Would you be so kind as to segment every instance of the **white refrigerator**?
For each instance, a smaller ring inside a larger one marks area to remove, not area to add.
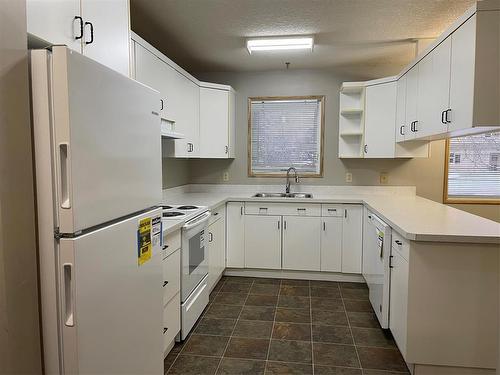
[[[36,189],[42,327],[45,373],[50,374],[163,374],[161,231],[161,209],[155,208],[161,200],[161,144],[159,110],[159,93],[63,46],[55,46],[50,50],[34,50],[31,54],[31,73],[33,134],[35,157]]]

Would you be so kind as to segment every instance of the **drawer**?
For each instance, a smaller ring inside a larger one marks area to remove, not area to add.
[[[217,221],[225,216],[225,204],[223,204],[210,211],[212,212],[211,213],[211,216],[209,220],[209,225]]]
[[[392,234],[392,247],[400,252],[400,253],[407,261],[409,260],[409,256],[410,242],[407,240],[405,238],[395,231],[393,231]]]
[[[166,235],[163,235],[163,242],[162,253],[163,258],[167,257],[175,251],[181,248],[181,230],[178,230],[174,232]]]
[[[321,216],[321,204],[301,203],[290,204],[286,203],[247,202],[245,205],[245,214],[250,215],[266,215],[277,216],[281,215],[292,216]]]
[[[163,304],[166,305],[180,290],[180,261],[181,251],[178,249],[173,253],[163,260],[162,264],[163,268]]]
[[[320,207],[322,207],[322,211],[321,215],[324,217],[342,217],[344,212],[344,210],[341,204],[324,204]]]
[[[164,307],[163,314],[163,347],[164,355],[168,347],[172,342],[180,331],[180,292]]]

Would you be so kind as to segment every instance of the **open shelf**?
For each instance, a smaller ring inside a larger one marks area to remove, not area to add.
[[[161,134],[162,138],[173,139],[181,139],[185,138],[185,135],[177,132],[169,131],[163,131],[162,129]]]
[[[345,137],[363,136],[363,132],[359,131],[354,131],[348,132],[350,131],[340,132],[340,136]]]
[[[352,94],[358,93],[362,93],[365,87],[363,82],[345,82],[342,86],[340,91],[343,93],[354,93]]]

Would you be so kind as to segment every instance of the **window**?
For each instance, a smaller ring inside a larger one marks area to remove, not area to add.
[[[286,171],[289,167],[294,167],[299,175],[311,177],[321,177],[323,173],[323,160],[322,156],[323,146],[324,114],[324,96],[309,96],[305,97],[259,97],[249,98],[249,149],[248,172],[249,176],[283,177]]]
[[[483,134],[449,139],[447,140],[445,176],[444,193],[444,203],[500,203],[500,133],[487,133]]]

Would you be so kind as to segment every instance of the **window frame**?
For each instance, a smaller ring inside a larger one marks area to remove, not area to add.
[[[307,96],[270,96],[248,97],[247,114],[248,123],[247,142],[247,167],[248,177],[261,177],[282,178],[286,177],[286,172],[280,173],[279,172],[273,173],[264,173],[254,172],[252,168],[252,101],[281,100],[319,100],[321,105],[320,126],[319,162],[320,164],[319,173],[313,172],[305,172],[299,173],[300,177],[309,178],[320,178],[324,177],[324,155],[325,121],[325,95],[311,95]]]
[[[448,204],[475,204],[492,205],[496,205],[500,204],[500,198],[495,199],[487,198],[479,198],[467,197],[463,198],[449,197],[448,194],[448,177],[449,169],[450,147],[450,140],[451,139],[447,138],[445,144],[444,173],[443,196],[443,203]]]

